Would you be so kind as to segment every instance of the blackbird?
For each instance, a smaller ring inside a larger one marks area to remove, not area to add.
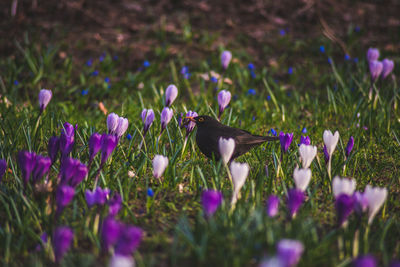
[[[247,152],[252,148],[261,144],[267,141],[274,141],[279,140],[279,137],[265,136],[254,135],[247,131],[240,129],[227,126],[222,124],[218,121],[210,116],[202,115],[203,116],[191,117],[187,117],[185,118],[197,124],[196,142],[201,152],[212,160],[213,156],[216,160],[220,159],[219,147],[218,143],[221,136],[226,139],[233,138],[235,142],[235,148],[231,160],[232,160]]]

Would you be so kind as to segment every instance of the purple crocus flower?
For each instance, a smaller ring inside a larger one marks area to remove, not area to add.
[[[50,138],[48,144],[48,154],[51,160],[52,165],[56,160],[60,147],[60,138],[56,136],[54,136]]]
[[[32,184],[34,184],[38,182],[47,172],[48,174],[49,169],[51,165],[51,160],[49,157],[45,157],[38,155],[36,157],[36,161],[34,169],[32,173]]]
[[[371,255],[362,255],[364,256],[360,256],[353,261],[353,263],[354,267],[373,267],[377,266],[377,263],[375,258]]]
[[[354,137],[352,136],[350,137],[345,150],[346,157],[350,157],[349,156],[353,148],[354,144]]]
[[[100,151],[101,147],[101,141],[102,135],[101,135],[98,133],[93,133],[90,137],[88,142],[89,146],[89,162],[92,162],[97,153]]]
[[[173,114],[173,110],[167,107],[164,107],[161,114],[161,134],[164,131],[167,125],[170,121],[172,118]]]
[[[107,160],[114,150],[116,148],[118,141],[116,136],[107,134],[103,134],[102,138],[101,139],[101,165],[103,165]]]
[[[90,208],[94,205],[96,204],[95,192],[97,191],[92,191],[88,189],[85,192],[85,197],[88,207]]]
[[[62,155],[62,157],[66,157],[72,151],[74,143],[74,128],[70,123],[66,122],[63,126],[64,127],[61,131],[60,139],[59,143],[59,147]]]
[[[193,130],[196,124],[195,123],[195,122],[190,121],[185,125],[186,131],[186,136],[188,136]],[[186,117],[196,117],[199,115],[196,112],[192,111],[189,110],[186,115]]]
[[[400,267],[400,261],[398,260],[392,260],[389,265],[389,267]]]
[[[382,62],[383,65],[382,74],[381,74],[383,79],[384,79],[393,71],[394,67],[394,63],[393,61],[388,59],[384,59]]]
[[[37,252],[42,250],[43,248],[42,244],[47,244],[48,240],[48,236],[46,232],[43,232],[41,236],[40,237],[41,242],[37,244],[36,248],[35,246],[35,251]]]
[[[178,90],[176,86],[172,84],[166,88],[165,97],[165,104],[168,108],[173,103],[176,98],[178,94]]]
[[[268,198],[267,203],[267,207],[266,211],[268,216],[270,217],[274,217],[278,214],[279,206],[280,201],[278,196],[274,195],[270,195]]]
[[[143,236],[143,232],[141,228],[133,226],[125,226],[123,228],[116,245],[115,250],[115,254],[127,256],[132,254],[137,248],[139,245],[141,241]]]
[[[337,197],[336,196],[335,205],[338,221],[339,228],[340,227],[346,223],[349,215],[350,215],[353,210],[354,206],[354,202],[353,197],[348,195],[349,194],[342,194]]]
[[[112,217],[108,217],[103,221],[101,229],[101,234],[102,248],[105,250],[109,250],[110,247],[114,245],[119,238],[119,237],[121,233],[122,224],[116,220]]]
[[[283,266],[287,267],[296,266],[299,261],[302,254],[304,250],[304,246],[303,245],[300,241],[287,239],[283,239],[278,242],[277,247],[277,253],[278,257],[281,261],[283,264]]]
[[[35,166],[36,162],[36,154],[33,152],[24,151],[20,151],[18,154],[18,164],[21,170],[22,176],[22,178],[24,182],[24,184],[28,184],[27,183]]]
[[[329,161],[329,157],[330,159],[329,153],[328,153],[326,145],[324,145],[323,150],[324,154],[324,158],[326,165]]]
[[[383,68],[383,66],[382,62],[376,61],[370,61],[369,64],[369,68],[371,76],[371,81],[374,82],[378,79],[382,72]]]
[[[146,134],[153,122],[155,117],[154,112],[152,109],[143,109],[142,113],[141,114],[142,122],[144,123],[144,127],[143,130],[145,136]]]
[[[223,196],[221,192],[214,190],[206,190],[202,192],[201,200],[204,212],[207,217],[211,217],[215,212],[221,204],[223,200]]]
[[[50,90],[43,89],[41,90],[40,90],[38,98],[39,100],[40,113],[42,113],[47,106],[50,101],[52,97],[52,91]]]
[[[219,113],[219,118],[220,118],[224,110],[228,105],[231,99],[231,93],[229,91],[225,90],[221,90],[218,95]]]
[[[73,231],[70,228],[66,227],[58,227],[55,231],[53,238],[53,248],[55,256],[56,262],[60,262],[64,255],[69,249],[71,245],[72,240],[73,241],[74,235]]]
[[[109,208],[109,215],[113,217],[115,217],[119,212],[122,207],[122,199],[120,194],[118,193],[114,193],[113,197],[109,200],[108,204]]]
[[[288,133],[280,132],[279,136],[280,140],[281,147],[282,151],[286,153],[287,152],[290,145],[292,141],[293,137],[293,133]]]
[[[378,60],[378,59],[380,55],[379,50],[376,48],[369,48],[367,52],[367,58],[368,62],[374,61]]]
[[[73,199],[75,193],[75,189],[73,187],[66,185],[62,185],[58,187],[56,194],[56,199],[57,209],[56,214],[59,215],[61,214],[64,209]]]
[[[302,204],[305,198],[304,193],[300,190],[293,188],[288,191],[287,204],[288,210],[289,208],[290,217],[293,218],[296,216],[297,212]]]
[[[88,190],[85,191],[85,196],[87,204],[89,207],[89,208],[96,204],[101,206],[105,204],[107,200],[110,190],[107,188],[103,189],[99,187],[96,188],[96,189],[92,191]]]
[[[299,147],[301,144],[310,145],[311,143],[311,141],[309,136],[301,136],[300,139]]]
[[[229,51],[223,51],[221,55],[221,64],[224,69],[228,69],[227,68],[232,58],[232,53]]]
[[[0,182],[1,182],[4,175],[7,169],[7,164],[6,160],[2,159],[0,159]]]
[[[60,168],[61,179],[61,183],[64,185],[68,184],[73,187],[75,187],[86,177],[88,173],[88,169],[86,165],[82,163],[77,159],[69,158],[65,158],[62,162]]]

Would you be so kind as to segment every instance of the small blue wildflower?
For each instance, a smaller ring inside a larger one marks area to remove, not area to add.
[[[131,140],[132,138],[131,134],[128,133],[126,137],[128,140]]]
[[[302,133],[305,134],[307,133],[307,130],[305,126],[302,130]]]
[[[247,93],[249,95],[256,95],[256,90],[252,88],[250,88]]]
[[[353,57],[353,62],[356,63],[358,63],[359,60],[356,56],[354,59]]]
[[[210,82],[217,83],[218,83],[218,79],[216,77],[212,76],[210,80],[212,81]]]
[[[319,50],[321,53],[325,53],[325,48],[322,44],[319,48]]]
[[[87,88],[86,90],[82,90],[81,93],[82,96],[84,96],[88,94],[89,90]]]
[[[89,67],[91,67],[93,63],[93,61],[94,60],[91,59],[87,60],[86,65]]]
[[[13,83],[15,83],[13,84],[17,86],[18,84],[19,86],[19,82],[16,80],[15,79]]]
[[[105,77],[104,80],[104,82],[109,83],[110,82],[110,78],[109,77]]]
[[[98,76],[99,72],[100,71],[96,70],[92,72],[91,75],[94,76]]]
[[[108,83],[107,88],[110,89],[111,88],[111,84],[109,83]]]
[[[270,133],[275,136],[277,136],[277,133],[274,128],[272,128],[267,132]]]
[[[99,57],[99,61],[102,62],[104,61],[105,57],[106,56],[102,55]]]
[[[291,97],[291,92],[287,92],[287,96],[290,97]]]
[[[250,74],[253,79],[257,78],[256,77],[256,75],[254,71],[250,71]]]
[[[254,115],[252,118],[252,121],[255,121],[256,117]]]
[[[271,96],[269,94],[267,97],[268,102],[270,99],[271,101]]]
[[[350,56],[347,54],[345,54],[345,58],[344,56],[345,60],[350,60]]]
[[[189,79],[191,77],[191,73],[185,73],[184,75],[184,79]]]
[[[189,68],[187,66],[183,66],[181,69],[180,73],[183,75],[189,72]]]
[[[355,32],[360,32],[361,30],[362,29],[358,26],[357,25],[354,29]]]
[[[336,84],[333,86],[334,91],[337,91],[338,88]]]
[[[143,62],[143,67],[146,68],[150,66],[150,62],[146,60]]]
[[[352,86],[351,91],[354,92],[355,88],[353,87]]]
[[[277,85],[279,82],[279,80],[278,79],[274,79],[274,81]]]
[[[285,29],[280,29],[279,32],[280,35],[282,36],[286,35],[286,33]]]
[[[289,67],[288,69],[288,73],[289,75],[293,74],[293,67]]]
[[[249,70],[254,70],[255,68],[253,64],[254,63],[249,63],[247,67]]]
[[[152,197],[154,196],[154,193],[152,189],[150,188],[148,188],[147,191],[147,196]]]
[[[117,61],[118,59],[118,55],[114,55],[113,58],[114,61]]]
[[[328,63],[331,64],[332,64],[332,60],[329,56],[328,58]]]

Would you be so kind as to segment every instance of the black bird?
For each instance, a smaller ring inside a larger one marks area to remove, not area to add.
[[[252,148],[261,144],[267,141],[274,141],[279,140],[279,137],[265,136],[254,135],[247,131],[240,129],[227,126],[222,124],[218,121],[210,116],[202,115],[203,116],[191,117],[187,117],[185,118],[196,123],[197,127],[196,142],[201,152],[212,160],[213,156],[216,160],[220,159],[219,147],[218,143],[221,136],[226,139],[233,138],[235,142],[235,148],[231,160],[232,160],[247,152]]]

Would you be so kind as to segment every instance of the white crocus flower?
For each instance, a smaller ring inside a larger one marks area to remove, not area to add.
[[[368,210],[369,216],[368,223],[371,224],[374,218],[381,207],[385,201],[387,197],[387,193],[388,193],[386,188],[374,187],[369,186],[371,185],[367,185],[364,193],[364,197],[368,200]]]
[[[296,187],[298,189],[304,192],[306,189],[310,181],[311,177],[311,170],[307,168],[308,169],[302,169],[296,168],[294,171],[293,176]]]
[[[350,196],[352,196],[354,192],[356,187],[356,183],[355,179],[351,178],[340,178],[339,176],[335,176],[332,183],[332,189],[334,197],[336,198],[340,195],[342,194],[346,194]]]
[[[218,145],[219,145],[219,150],[221,157],[221,158],[225,164],[227,164],[231,158],[234,151],[235,146],[235,142],[234,139],[231,138],[227,139],[220,137]]]
[[[309,168],[317,153],[317,148],[318,147],[309,145],[301,144],[299,149],[299,153],[301,158],[303,168]]]
[[[153,160],[153,174],[155,178],[160,178],[165,170],[168,164],[168,158],[164,156],[160,155],[155,155],[154,159]]]
[[[232,181],[234,186],[234,190],[231,203],[236,203],[240,190],[244,184],[249,172],[249,165],[246,163],[238,163],[233,161],[230,166],[230,169],[232,177]]]

